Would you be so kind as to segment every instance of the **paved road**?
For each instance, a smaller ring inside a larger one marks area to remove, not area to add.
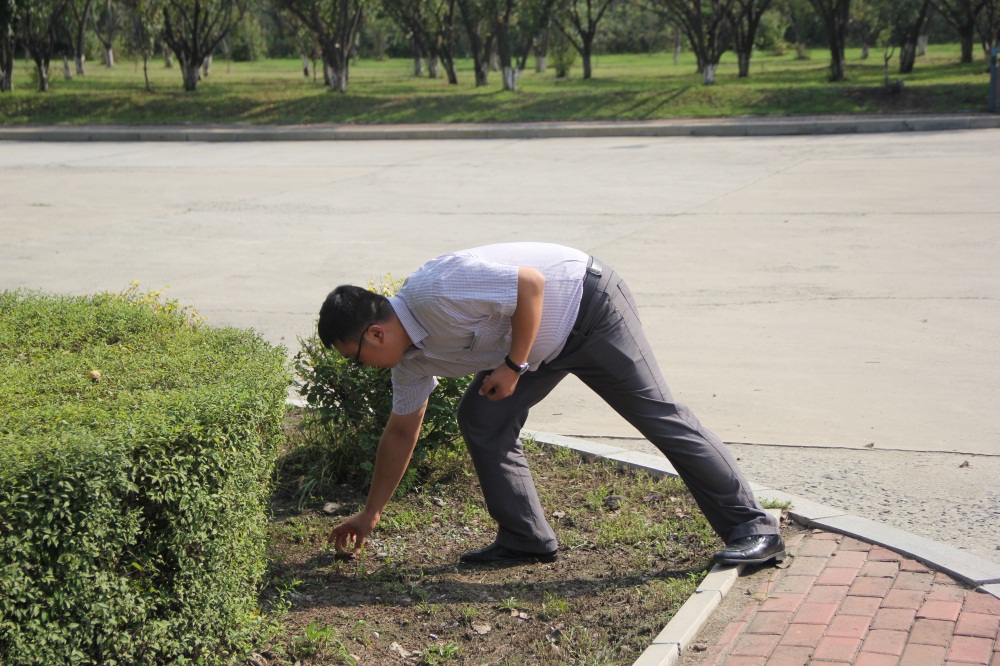
[[[0,142],[0,176],[5,187],[0,228],[0,288],[24,287],[73,293],[123,289],[133,278],[195,306],[214,323],[254,327],[270,340],[294,347],[297,336],[309,334],[324,293],[340,282],[362,282],[388,272],[401,277],[440,251],[492,242],[533,239],[575,244],[620,269],[636,292],[650,336],[675,393],[727,441],[949,451],[1000,454],[1000,205],[997,176],[1000,130],[988,130],[839,136],[707,138],[577,138],[524,140],[211,143],[62,143]],[[570,380],[534,413],[528,427],[562,434],[629,436],[635,432]]]

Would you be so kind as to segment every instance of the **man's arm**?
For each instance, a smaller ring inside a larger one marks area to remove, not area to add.
[[[508,355],[515,364],[522,364],[526,362],[537,335],[541,320],[544,295],[545,278],[541,272],[532,268],[520,267],[518,273],[517,296],[517,304],[511,318],[512,329],[511,346]],[[503,364],[484,379],[480,392],[492,400],[497,400],[507,397],[513,392],[519,377],[515,372]]]
[[[345,551],[358,552],[371,532],[379,521],[381,515],[406,471],[418,438],[427,403],[425,402],[417,411],[406,415],[391,414],[379,442],[373,476],[366,504],[362,511],[347,519],[332,530],[327,542],[335,542],[337,552]]]

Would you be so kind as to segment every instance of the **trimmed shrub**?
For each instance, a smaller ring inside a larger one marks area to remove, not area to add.
[[[284,352],[246,330],[206,328],[173,302],[154,294],[140,295],[134,288],[123,294],[71,298],[24,292],[0,293],[0,662],[8,665],[228,663],[241,660],[266,629],[258,604],[258,591],[266,569],[267,513],[275,455],[282,439],[281,424],[290,376]]]
[[[310,432],[311,447],[299,447],[283,464],[302,469],[302,485],[299,489],[300,504],[313,495],[322,495],[328,483],[348,483],[365,489],[370,483],[379,440],[392,408],[391,372],[386,368],[359,367],[333,350],[327,350],[316,335],[300,341],[301,349],[295,358],[295,371],[300,378],[299,389],[309,407],[305,413],[303,427]],[[429,398],[419,440],[410,465],[400,485],[404,491],[416,484],[444,480],[457,469],[454,463],[464,449],[457,421],[457,408],[472,378],[439,378],[439,384]],[[382,283],[369,285],[370,289],[388,296],[396,292],[402,283],[387,276]]]

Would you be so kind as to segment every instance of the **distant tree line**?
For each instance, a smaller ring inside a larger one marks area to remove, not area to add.
[[[491,72],[500,72],[504,90],[517,90],[518,78],[533,55],[535,68],[542,72],[551,64],[562,77],[579,57],[584,80],[592,77],[595,53],[652,52],[691,50],[705,84],[711,84],[723,53],[736,53],[739,77],[749,76],[753,52],[795,49],[802,58],[807,49],[822,45],[830,51],[830,81],[845,79],[844,54],[847,44],[861,45],[865,58],[873,46],[884,50],[886,66],[897,51],[901,74],[910,72],[927,40],[961,42],[961,63],[972,62],[977,42],[986,53],[1000,43],[1000,0],[0,0],[0,91],[9,91],[17,52],[34,62],[40,92],[49,88],[51,60],[62,57],[64,76],[85,75],[87,56],[99,53],[103,66],[114,67],[116,47],[142,59],[149,88],[148,64],[154,55],[162,54],[168,67],[178,66],[185,90],[193,91],[209,72],[214,55],[242,61],[266,57],[301,57],[304,75],[319,78],[334,91],[347,92],[352,61],[359,57],[412,56],[415,76],[443,77],[457,85],[456,58],[472,58],[475,86],[486,86]]]

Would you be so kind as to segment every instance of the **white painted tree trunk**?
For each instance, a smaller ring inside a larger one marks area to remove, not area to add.
[[[547,70],[547,55],[542,55],[540,56],[536,56],[536,73],[545,73]]]
[[[920,35],[918,38],[918,43],[917,56],[925,56],[928,43],[929,39],[929,35]]]
[[[105,51],[105,63],[106,67],[110,68],[114,68],[114,57],[112,48],[107,48]]]
[[[165,55],[165,68],[173,68],[174,60],[173,53],[168,51]]]
[[[517,91],[517,86],[520,70],[515,67],[503,67],[502,71],[503,83],[503,89],[515,92]]]
[[[715,82],[715,75],[718,64],[705,64],[703,71],[703,85],[713,85]]]
[[[309,79],[310,73],[310,61],[305,54],[300,54],[304,76]]]
[[[85,75],[85,66],[86,58],[85,54],[76,54],[74,58],[76,73],[80,75]]]
[[[413,73],[414,77],[418,78],[422,76],[423,72],[423,57],[419,54],[415,54],[413,60]]]
[[[63,59],[63,69],[64,79],[68,80],[72,80],[73,76],[72,70],[69,64],[68,57],[64,56]]]
[[[431,79],[438,79],[440,76],[440,61],[439,57],[435,56],[431,56],[427,61],[428,69],[428,77]]]
[[[209,54],[204,60],[202,64],[202,74],[205,79],[210,75],[210,70],[212,62],[213,56]]]

